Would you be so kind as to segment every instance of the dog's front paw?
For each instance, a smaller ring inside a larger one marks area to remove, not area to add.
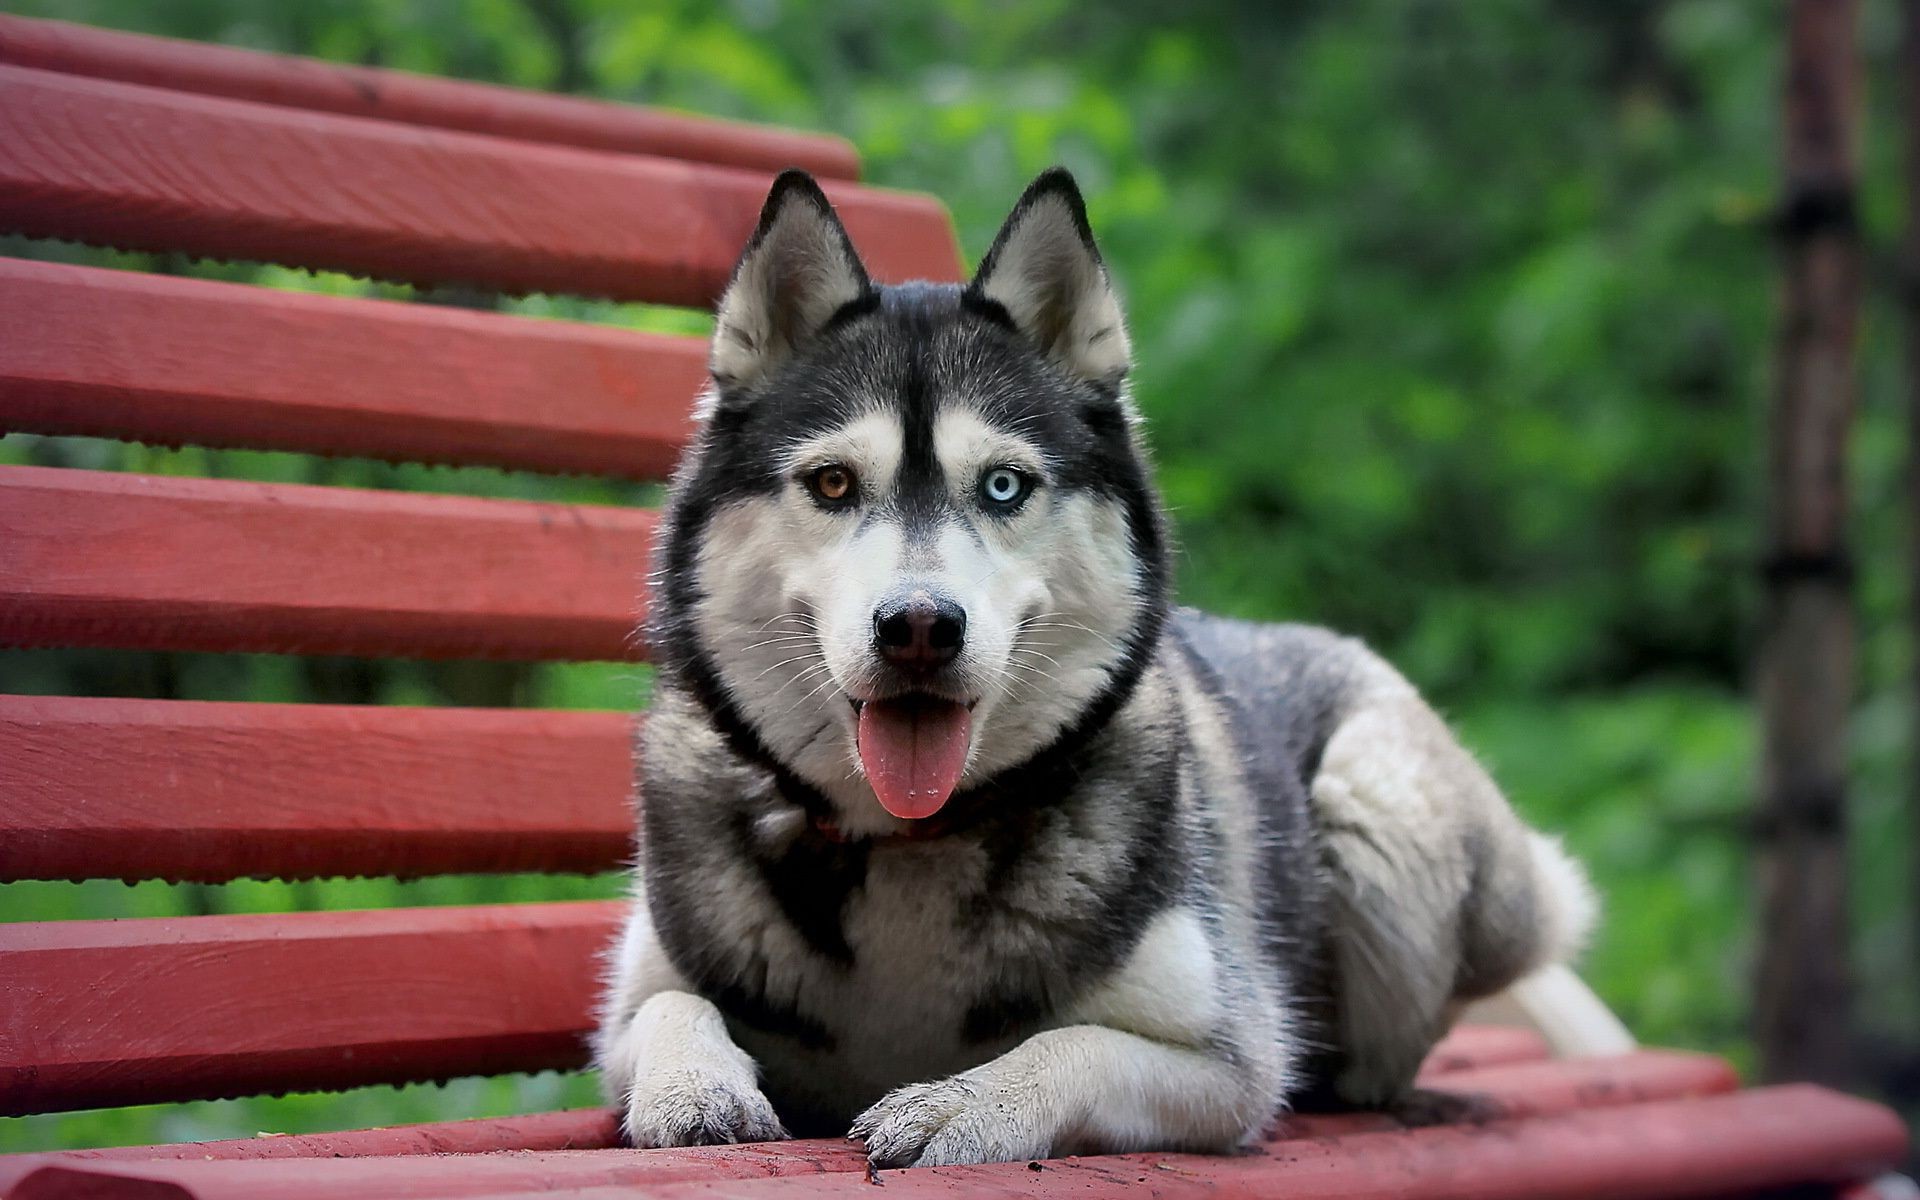
[[[962,1075],[936,1081],[906,1086],[889,1093],[855,1120],[849,1136],[865,1140],[870,1161],[877,1167],[952,1165],[1040,1158],[1049,1154],[1050,1140],[1025,1111],[1026,1105]]]
[[[627,1100],[625,1120],[629,1140],[637,1149],[783,1140],[789,1137],[764,1094],[749,1080],[727,1079],[724,1074],[697,1070],[661,1070],[648,1073],[636,1080]]]
[[[729,1038],[721,1014],[709,1001],[689,993],[665,992],[651,996],[627,1022],[610,1025],[603,1034],[598,1057],[609,1099],[623,1109],[628,1140],[638,1148],[655,1148],[786,1139],[788,1135],[759,1086],[755,1062]]]

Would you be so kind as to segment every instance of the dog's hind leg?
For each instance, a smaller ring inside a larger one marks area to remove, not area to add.
[[[1332,1084],[1337,1097],[1351,1104],[1384,1105],[1408,1098],[1421,1062],[1467,1001],[1496,992],[1532,969],[1572,955],[1592,918],[1593,901],[1581,871],[1552,841],[1525,828],[1492,781],[1406,681],[1377,658],[1349,642],[1357,660],[1343,714],[1326,745],[1310,788],[1329,880],[1329,920],[1338,1068]]]

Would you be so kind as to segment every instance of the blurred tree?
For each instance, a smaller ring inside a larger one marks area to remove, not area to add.
[[[1756,1010],[1763,1075],[1770,1080],[1814,1080],[1843,1084],[1852,1078],[1846,834],[1847,721],[1853,692],[1854,628],[1848,537],[1847,436],[1852,417],[1860,281],[1856,170],[1858,103],[1857,7],[1852,0],[1793,0],[1788,28],[1784,92],[1785,192],[1779,217],[1785,281],[1770,423],[1766,558],[1762,567],[1767,602],[1759,657],[1759,693],[1764,730],[1759,839],[1762,922]]]

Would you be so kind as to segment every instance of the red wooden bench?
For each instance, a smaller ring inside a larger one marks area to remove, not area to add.
[[[947,216],[934,200],[860,187],[854,152],[841,140],[0,16],[0,230],[37,237],[333,269],[403,281],[704,306],[722,283],[774,170],[799,163],[820,175],[880,277],[957,279],[961,266]],[[569,323],[0,258],[0,429],[658,479],[680,447],[705,356],[697,342]],[[609,870],[628,852],[628,716],[610,713],[401,709],[0,695],[0,881]],[[600,950],[617,918],[604,902],[0,924],[0,1115],[582,1066]],[[651,513],[446,496],[0,467],[0,645],[588,660],[629,657]],[[1496,1119],[1484,1126],[1401,1131],[1379,1116],[1297,1117],[1256,1153],[1232,1159],[1150,1154],[885,1174],[889,1194],[1596,1196],[1718,1195],[1789,1184],[1839,1189],[1884,1172],[1905,1153],[1905,1131],[1886,1110],[1812,1087],[1741,1090],[1723,1062],[1669,1051],[1554,1061],[1535,1032],[1478,1026],[1452,1036],[1429,1063],[1429,1083],[1485,1096]],[[496,1196],[532,1194],[845,1195],[865,1186],[858,1147],[835,1141],[647,1152],[619,1150],[613,1115],[595,1109],[392,1129],[0,1157],[5,1196]]]

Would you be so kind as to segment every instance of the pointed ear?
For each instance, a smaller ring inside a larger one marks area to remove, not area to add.
[[[844,307],[872,294],[871,282],[832,206],[813,178],[803,171],[788,170],[775,179],[758,222],[716,310],[716,324],[709,367],[717,383],[726,387],[750,384],[813,338]]]
[[[1091,382],[1116,387],[1131,365],[1131,351],[1122,311],[1087,221],[1083,199],[1070,173],[1058,166],[1042,174],[1028,187],[999,233],[968,289],[970,299],[998,304],[1016,328],[1064,368]]]

